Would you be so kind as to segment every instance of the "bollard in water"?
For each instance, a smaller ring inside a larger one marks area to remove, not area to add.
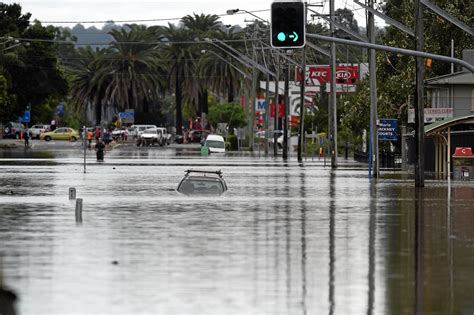
[[[74,187],[70,187],[69,190],[69,200],[71,200],[76,199],[76,189]]]
[[[76,205],[75,212],[76,222],[82,222],[82,214],[83,204],[83,200],[82,198],[78,198],[76,201]]]

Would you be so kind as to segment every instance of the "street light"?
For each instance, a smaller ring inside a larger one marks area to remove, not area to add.
[[[233,15],[241,11],[251,15],[256,18],[266,23],[267,24],[269,24],[270,23],[266,20],[254,14],[253,13],[246,10],[240,9],[236,8],[238,9],[230,9],[226,11],[227,15]]]
[[[267,79],[266,88],[266,102],[268,108],[269,106],[269,76],[273,77],[277,80],[276,74],[268,69],[257,62],[251,59],[236,49],[231,46],[220,40],[216,39],[205,38],[204,40],[208,42],[218,48],[226,52],[233,57],[246,66],[253,69],[257,69],[265,74]],[[250,145],[253,150],[253,143],[254,139],[253,134],[253,129],[255,117],[255,101],[256,79],[255,75],[252,75],[252,83],[253,103],[251,107],[251,113],[249,121],[250,131]],[[265,135],[265,139],[266,145],[268,142],[268,129]],[[265,146],[266,153],[268,153],[267,146]],[[219,45],[223,46],[227,49],[225,49]],[[215,44],[219,43],[220,45]],[[268,123],[268,120],[265,121]]]

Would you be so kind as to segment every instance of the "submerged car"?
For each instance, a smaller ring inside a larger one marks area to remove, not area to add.
[[[75,141],[80,138],[79,135],[78,131],[68,127],[61,127],[59,128],[58,128],[53,131],[43,133],[40,135],[40,139],[43,140],[47,141],[54,140],[64,140]]]
[[[177,191],[183,194],[190,195],[201,195],[205,194],[220,195],[224,193],[228,189],[223,177],[222,171],[215,171],[193,170],[185,170],[185,175],[177,187]]]
[[[225,153],[225,141],[223,137],[219,135],[215,135],[212,134],[208,135],[205,141],[204,145],[208,147],[209,151],[209,153]]]

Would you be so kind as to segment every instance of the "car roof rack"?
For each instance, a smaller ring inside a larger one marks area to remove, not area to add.
[[[222,177],[223,174],[221,170],[215,171],[199,170],[197,170],[189,169],[185,171],[186,175],[186,176],[193,172],[196,173],[201,173],[205,174],[206,173],[210,173],[215,174],[220,176],[218,177]]]

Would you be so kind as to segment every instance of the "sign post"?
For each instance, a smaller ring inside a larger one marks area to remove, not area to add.
[[[398,140],[398,120],[396,119],[380,119],[378,124],[378,140],[384,141],[394,141]]]

